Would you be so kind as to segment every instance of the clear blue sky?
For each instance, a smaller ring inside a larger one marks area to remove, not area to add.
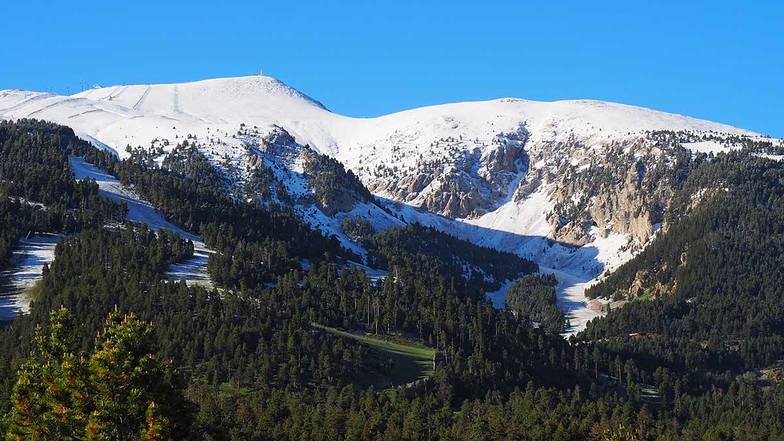
[[[472,1],[323,1],[234,2],[230,5],[193,1],[30,1],[3,0],[0,6],[0,88],[17,88],[72,93],[93,84],[172,82],[258,73],[259,68],[317,99],[335,111],[356,116],[371,116],[428,104],[509,96],[541,100],[592,98],[634,104],[718,121],[784,137],[784,6],[781,1],[620,1],[616,2]]]

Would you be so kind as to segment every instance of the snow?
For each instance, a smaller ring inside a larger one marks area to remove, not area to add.
[[[207,271],[207,262],[211,252],[198,236],[186,231],[167,221],[161,213],[132,190],[120,183],[116,178],[97,167],[87,162],[82,157],[69,157],[76,180],[91,179],[95,180],[99,187],[99,193],[104,197],[117,202],[125,203],[128,208],[128,220],[145,224],[154,231],[165,229],[175,233],[184,239],[193,241],[194,247],[194,256],[186,261],[171,265],[167,272],[167,276],[175,280],[183,280],[190,284],[199,284],[212,286]]]
[[[14,319],[17,315],[27,313],[29,309],[30,299],[27,292],[37,281],[42,279],[42,268],[45,263],[51,263],[54,258],[54,249],[62,236],[50,234],[41,234],[20,240],[18,247],[14,250],[7,269],[0,272],[0,320],[5,321]]]
[[[495,291],[487,292],[485,293],[485,297],[489,299],[492,303],[494,307],[498,309],[502,309],[506,307],[506,294],[509,289],[517,280],[508,280],[503,282],[500,288]]]
[[[33,117],[68,125],[101,145],[109,146],[123,157],[125,145],[148,146],[154,138],[173,140],[192,134],[201,139],[220,137],[222,142],[234,143],[232,136],[241,123],[267,130],[275,125],[285,128],[302,144],[307,144],[342,161],[350,168],[355,168],[361,159],[373,155],[378,161],[390,158],[394,146],[403,151],[420,150],[435,140],[449,137],[488,144],[498,133],[515,131],[524,125],[535,139],[563,140],[575,135],[604,138],[649,130],[686,130],[754,135],[750,132],[725,125],[627,105],[587,100],[573,100],[549,102],[509,99],[448,104],[424,107],[373,118],[351,118],[331,112],[319,103],[273,78],[265,76],[249,76],[172,84],[118,86],[91,89],[71,96],[13,90],[0,91],[0,116],[10,119]]]
[[[472,219],[464,219],[463,222],[488,229],[523,235],[546,236],[550,233],[550,227],[545,216],[552,210],[553,204],[548,195],[553,191],[552,186],[542,185],[538,190],[519,202],[509,201],[502,205],[497,209],[478,218]]]
[[[557,304],[561,310],[563,310],[569,322],[569,327],[566,331],[566,335],[571,335],[583,330],[589,321],[599,316],[599,313],[589,308],[587,300],[584,295],[584,291],[595,281],[588,275],[575,274],[551,268],[541,267],[541,272],[555,275],[558,280],[558,285],[556,286],[557,300]]]
[[[742,147],[730,145],[716,141],[700,141],[698,142],[682,143],[683,147],[693,152],[696,152],[708,154],[713,153],[711,154],[725,153],[734,150],[738,150]]]
[[[373,268],[358,262],[348,261],[347,266],[354,268],[363,270],[372,284],[377,284],[385,279],[388,275],[388,271]]]
[[[595,240],[581,248],[581,252],[595,253],[594,260],[602,263],[602,268],[598,271],[588,266],[577,267],[576,265],[565,266],[558,268],[540,267],[541,272],[555,275],[559,282],[556,288],[558,299],[558,305],[565,313],[570,325],[565,334],[568,336],[582,331],[590,320],[603,315],[590,307],[588,301],[584,294],[585,290],[623,263],[633,257],[633,253],[625,248],[629,241],[629,236],[611,232],[605,239],[599,236],[595,227],[591,232]]]
[[[128,210],[128,219],[134,222],[144,223],[154,230],[165,229],[173,231],[182,236],[193,240],[198,239],[165,220],[164,216],[153,207],[149,202],[145,201],[131,189],[121,184],[118,179],[86,161],[80,157],[69,157],[71,165],[77,180],[94,179],[98,185],[101,196],[114,201],[127,204]]]
[[[771,154],[763,153],[759,153],[755,155],[762,158],[764,158],[769,159],[775,161],[780,161],[784,160],[784,155]]]
[[[194,242],[194,250],[193,257],[182,262],[171,264],[167,270],[166,277],[176,280],[180,280],[184,281],[189,285],[197,285],[209,288],[214,287],[207,271],[207,265],[209,258],[210,251],[200,242]]]

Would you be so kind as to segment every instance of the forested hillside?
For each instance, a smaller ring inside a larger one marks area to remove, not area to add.
[[[99,226],[122,217],[122,209],[100,198],[97,186],[89,182],[76,182],[67,159],[67,149],[75,142],[72,131],[66,128],[41,122],[30,121],[23,124],[0,122],[0,268],[5,262],[18,239],[31,233],[40,232],[60,232],[69,233],[86,226]]]
[[[415,224],[402,228],[391,228],[377,234],[365,242],[371,253],[371,264],[383,268],[407,265],[416,268],[434,270],[444,275],[465,281],[467,288],[493,290],[498,288],[503,281],[514,279],[522,275],[538,271],[538,267],[535,263],[514,254],[477,246],[431,228]]]
[[[609,339],[608,345],[630,353],[645,354],[651,362],[684,369],[710,370],[730,381],[739,371],[775,365],[784,355],[784,222],[784,164],[745,153],[732,153],[718,157],[704,164],[691,175],[678,196],[676,209],[668,229],[637,257],[620,268],[606,280],[589,290],[587,295],[595,297],[624,297],[633,300],[603,320],[591,324],[582,338],[589,339]]]
[[[107,439],[316,440],[465,440],[502,439],[561,440],[780,439],[784,434],[784,385],[772,375],[763,381],[747,373],[751,368],[765,368],[779,357],[777,278],[765,279],[778,268],[783,174],[780,164],[743,154],[706,161],[684,185],[681,213],[647,250],[592,292],[597,296],[631,295],[627,289],[640,271],[649,270],[642,287],[667,286],[657,293],[642,291],[633,301],[569,341],[559,335],[564,319],[553,310],[553,278],[535,274],[536,265],[519,257],[473,246],[421,226],[392,230],[364,238],[372,263],[389,271],[387,276],[376,281],[348,261],[358,258],[331,238],[309,228],[292,214],[229,198],[194,153],[183,147],[161,167],[135,156],[121,161],[77,139],[69,129],[31,121],[0,124],[4,158],[26,158],[3,162],[2,218],[7,225],[25,225],[7,238],[9,250],[29,226],[14,222],[18,213],[27,209],[32,219],[51,213],[52,221],[33,228],[68,233],[36,288],[30,312],[5,325],[0,334],[0,410],[4,415],[0,428],[11,439],[96,438]],[[208,267],[215,288],[168,281],[165,268],[192,255],[192,244],[171,233],[124,221],[121,209],[100,199],[94,182],[76,183],[68,171],[68,155],[79,155],[114,174],[160,208],[171,221],[200,234],[213,250]],[[433,354],[432,374],[400,385],[396,362],[382,343],[427,347]],[[497,282],[529,274],[512,290],[508,309],[495,309],[482,294]],[[16,184],[27,169],[42,170],[21,189]],[[134,388],[132,395],[113,392],[125,386]],[[374,344],[347,335],[373,338]]]

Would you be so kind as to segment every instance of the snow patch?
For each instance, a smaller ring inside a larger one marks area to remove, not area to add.
[[[19,241],[19,245],[13,252],[6,270],[0,271],[0,321],[14,320],[18,314],[26,314],[29,310],[30,299],[27,292],[37,281],[42,279],[42,271],[44,264],[49,264],[54,260],[54,249],[63,236],[51,234],[39,234]]]
[[[739,146],[734,146],[716,141],[700,141],[696,142],[682,143],[683,147],[693,152],[698,153],[713,154],[724,153],[742,148]]]

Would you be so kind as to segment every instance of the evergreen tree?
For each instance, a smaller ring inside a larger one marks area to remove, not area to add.
[[[89,399],[85,394],[87,387],[87,371],[84,357],[74,354],[71,349],[74,343],[74,320],[68,309],[61,308],[51,312],[46,332],[39,326],[36,333],[32,352],[20,367],[17,373],[17,380],[12,392],[12,409],[8,417],[7,440],[23,440],[82,439],[77,435],[84,430]]]
[[[187,438],[190,426],[190,408],[175,384],[169,363],[158,360],[154,353],[155,348],[154,331],[151,325],[138,319],[132,314],[123,316],[116,309],[108,316],[104,329],[97,336],[95,350],[89,358],[72,350],[76,333],[73,318],[67,309],[61,308],[51,312],[47,332],[38,328],[32,353],[19,369],[12,397],[13,406],[8,418],[7,440],[157,440]]]
[[[148,440],[172,439],[175,433],[182,434],[182,430],[187,429],[187,405],[171,379],[171,362],[161,362],[155,355],[156,344],[153,327],[148,323],[141,321],[132,314],[122,316],[116,308],[107,318],[104,330],[98,334],[94,352],[89,360],[89,380],[92,407],[87,426],[88,439],[95,440],[135,439]]]

